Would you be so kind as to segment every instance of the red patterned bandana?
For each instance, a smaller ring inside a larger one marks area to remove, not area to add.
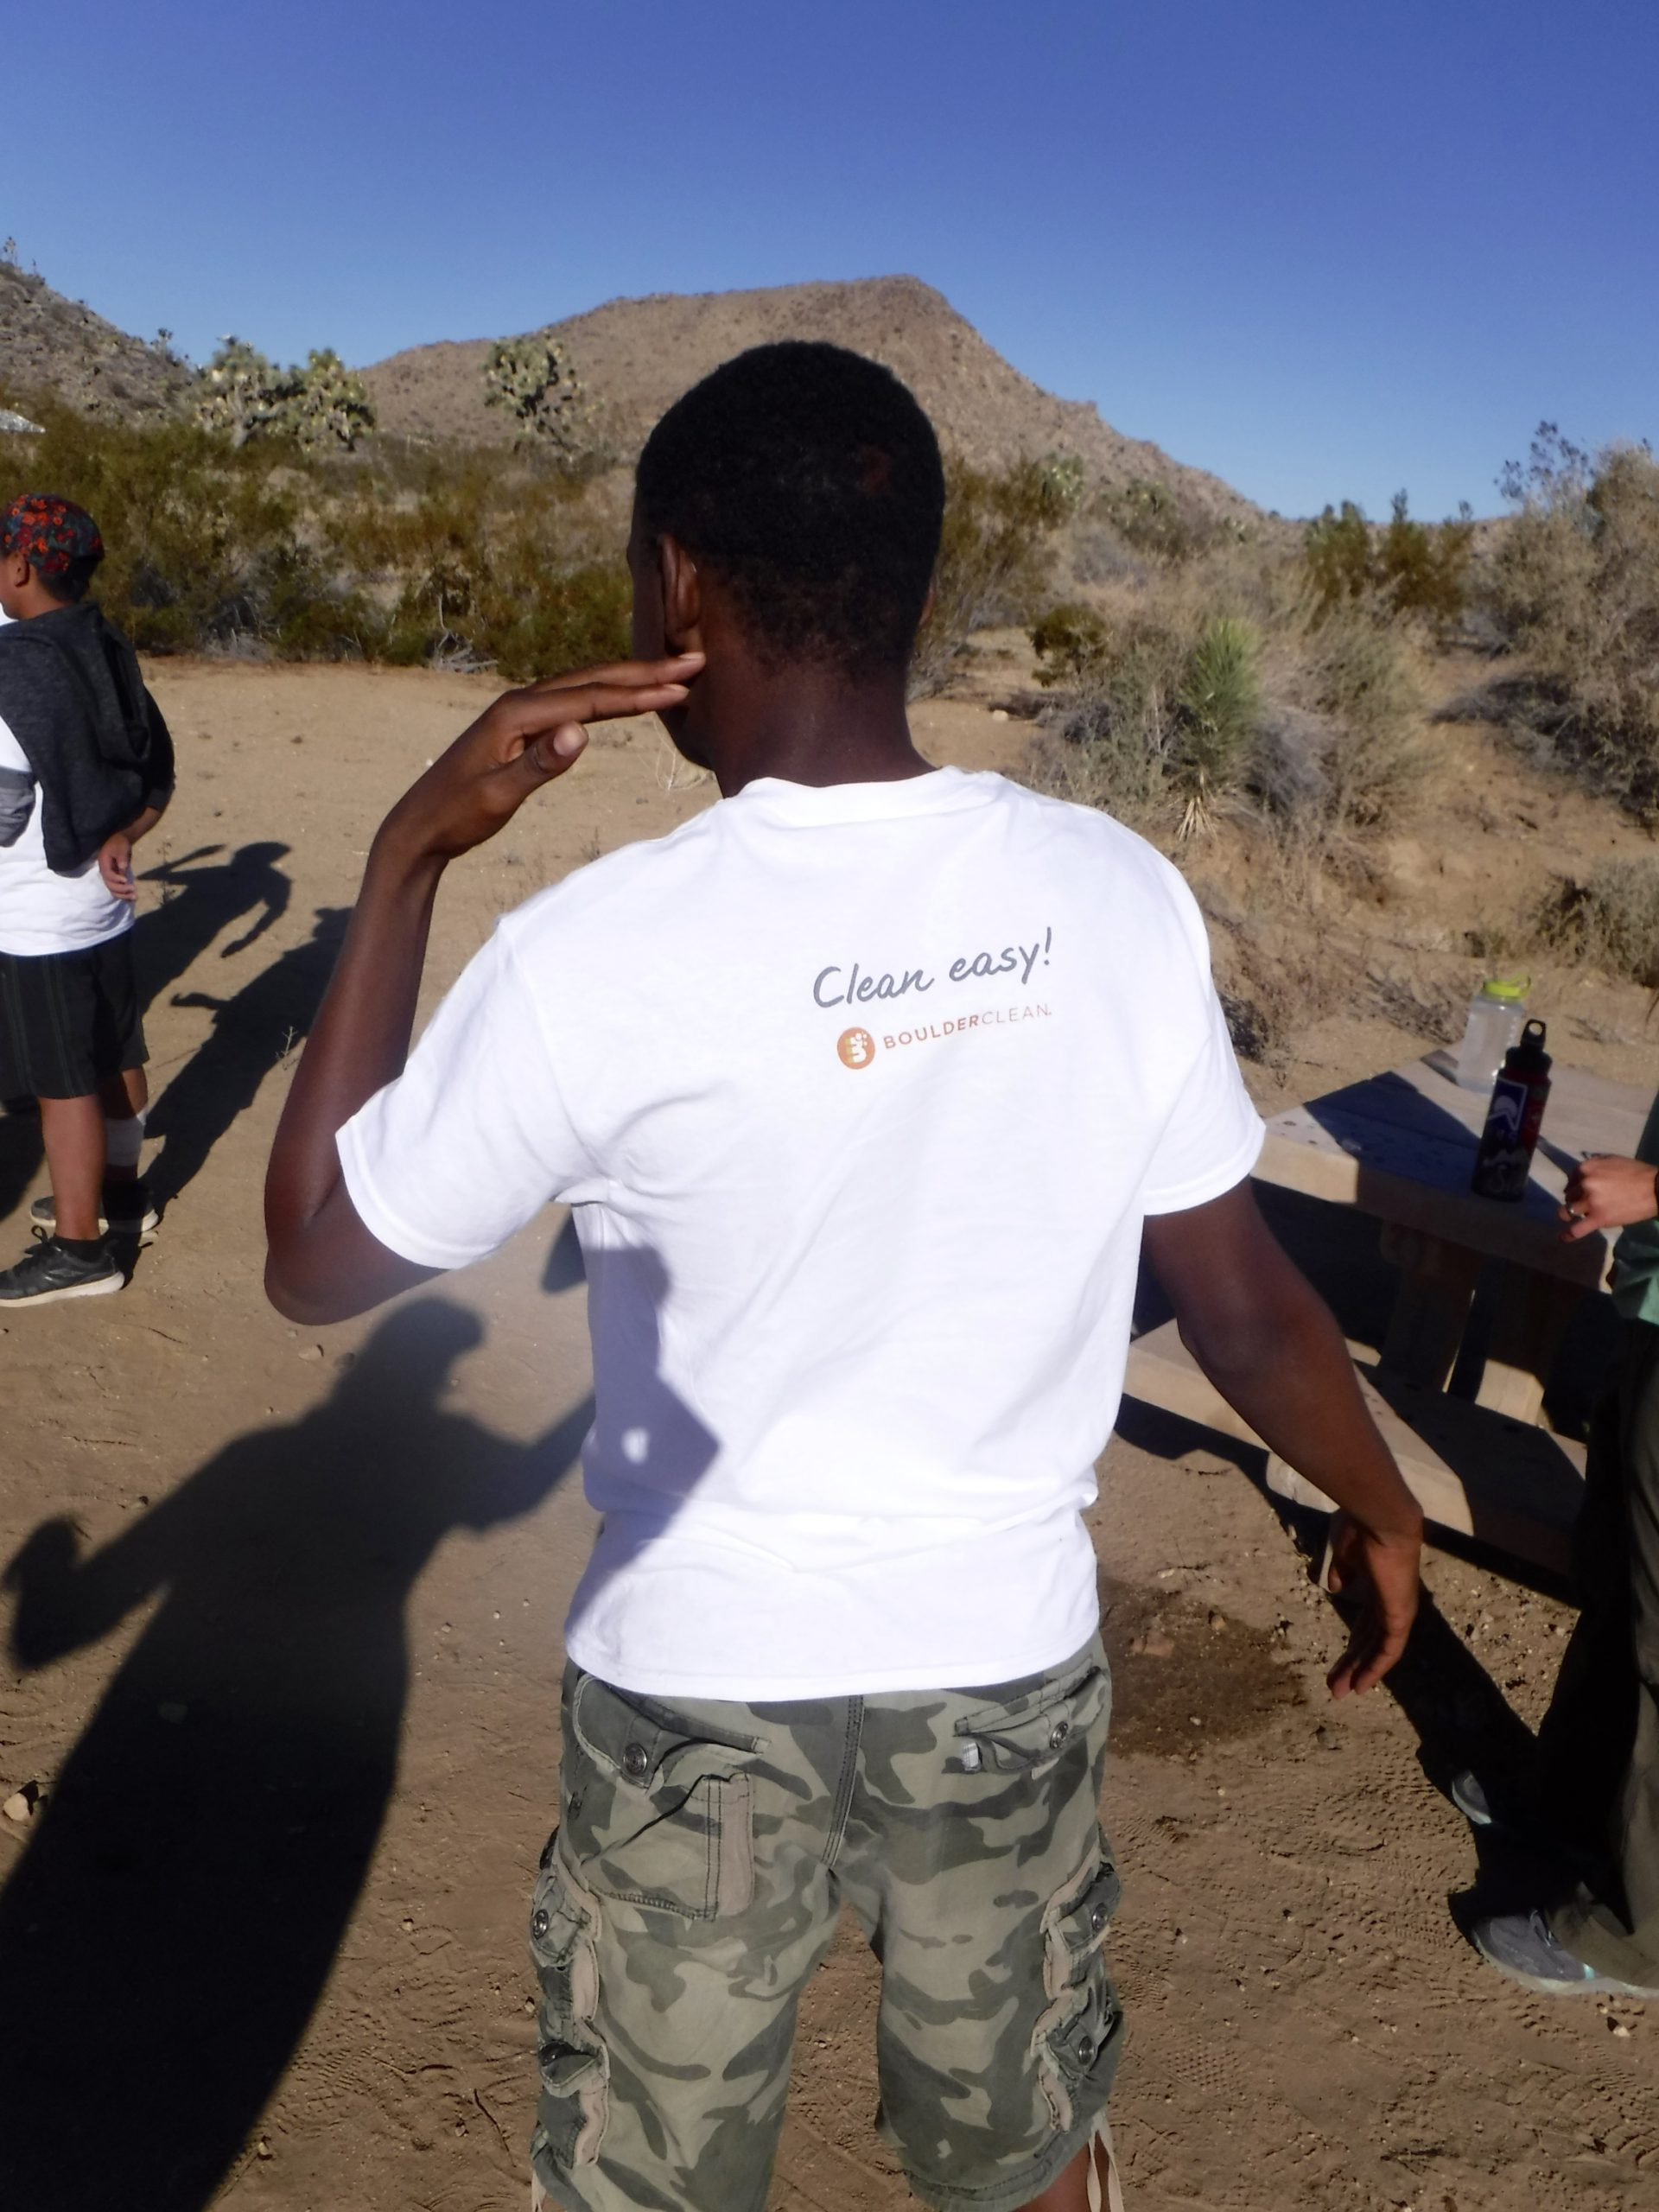
[[[91,516],[77,505],[53,495],[25,494],[15,499],[0,514],[0,550],[26,555],[32,567],[43,577],[62,575],[77,562],[102,560],[105,550],[100,534]]]

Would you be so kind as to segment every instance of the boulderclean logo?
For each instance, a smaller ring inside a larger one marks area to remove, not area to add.
[[[872,1064],[876,1052],[875,1039],[869,1032],[862,1028],[855,1027],[844,1031],[837,1039],[836,1048],[839,1058],[848,1068],[857,1069],[867,1067]]]

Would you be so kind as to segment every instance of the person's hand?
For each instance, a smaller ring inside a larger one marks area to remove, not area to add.
[[[649,663],[626,662],[573,672],[505,694],[458,738],[392,808],[381,827],[376,843],[406,858],[451,860],[497,834],[531,794],[569,769],[586,746],[588,723],[653,712],[681,702],[702,665],[702,655],[690,652]]]
[[[1334,1698],[1369,1689],[1382,1679],[1402,1654],[1416,1613],[1420,1592],[1421,1533],[1377,1534],[1346,1513],[1338,1513],[1332,1522],[1327,1586],[1334,1594],[1358,1602],[1359,1611],[1344,1652],[1326,1678]]]
[[[98,867],[105,888],[116,898],[129,902],[136,900],[136,886],[132,873],[132,840],[127,831],[120,831],[105,839],[98,853]]]
[[[1566,1224],[1561,1241],[1576,1241],[1599,1231],[1653,1219],[1659,1215],[1659,1191],[1654,1166],[1637,1160],[1610,1155],[1594,1155],[1575,1166],[1567,1184],[1566,1200],[1559,1213]]]
[[[73,1522],[60,1516],[40,1524],[5,1565],[0,1574],[0,1589],[29,1594],[60,1585],[76,1561],[79,1539]]]

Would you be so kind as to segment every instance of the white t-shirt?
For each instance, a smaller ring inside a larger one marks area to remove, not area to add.
[[[1249,1173],[1262,1141],[1211,981],[1203,921],[1176,871],[1108,817],[1036,796],[998,776],[944,768],[906,781],[817,789],[764,779],[656,842],[627,848],[572,875],[507,916],[438,1010],[404,1071],[339,1133],[344,1178],[359,1214],[380,1242],[418,1263],[453,1268],[490,1253],[553,1197],[572,1204],[588,1268],[597,1408],[583,1472],[604,1525],[566,1626],[575,1663],[637,1693],[758,1700],[997,1683],[1063,1661],[1097,1624],[1095,1557],[1081,1517],[1121,1395],[1144,1217],[1215,1198]]]
[[[10,844],[0,844],[0,953],[35,956],[80,950],[118,936],[133,925],[134,910],[129,902],[114,898],[104,884],[95,857],[70,875],[55,874],[46,864],[40,794],[27,758],[9,726],[0,718],[0,835],[26,804],[29,817],[19,836]]]

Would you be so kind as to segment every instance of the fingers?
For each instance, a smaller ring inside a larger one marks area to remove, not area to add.
[[[1354,1631],[1343,1655],[1327,1679],[1333,1698],[1365,1692],[1382,1681],[1402,1656],[1408,1639],[1410,1624],[1390,1621],[1369,1608]]]
[[[660,680],[638,684],[599,681],[578,686],[567,685],[514,694],[499,702],[500,726],[512,735],[525,738],[568,725],[625,718],[660,710],[683,702],[690,690],[687,683]]]
[[[647,662],[628,660],[556,675],[522,688],[524,693],[543,695],[598,684],[636,687],[670,682],[684,682],[702,668],[705,656],[699,652],[686,652]]]

